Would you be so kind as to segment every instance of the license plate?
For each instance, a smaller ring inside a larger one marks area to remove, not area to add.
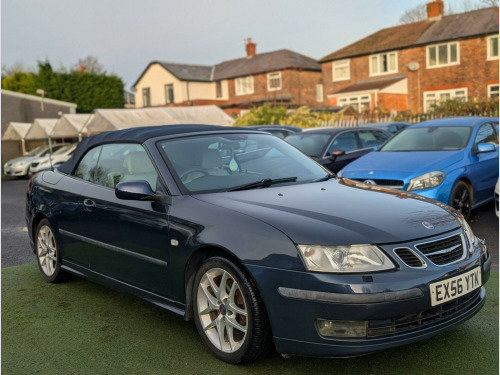
[[[480,288],[482,284],[480,267],[478,267],[468,272],[455,277],[440,281],[429,285],[431,296],[431,305],[435,306],[449,301],[464,295],[476,289]]]

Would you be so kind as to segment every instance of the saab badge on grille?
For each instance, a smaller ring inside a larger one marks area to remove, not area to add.
[[[425,228],[430,229],[434,229],[434,225],[429,222],[425,221],[423,222],[422,223],[422,224]]]
[[[375,181],[373,180],[365,180],[364,183],[368,185],[377,185]]]

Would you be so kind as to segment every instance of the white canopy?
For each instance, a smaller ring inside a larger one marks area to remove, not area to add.
[[[26,140],[43,139],[47,139],[52,131],[58,119],[35,119],[33,123],[26,134],[25,138]]]
[[[6,141],[10,140],[11,141],[15,141],[24,140],[26,135],[32,124],[30,123],[10,122],[2,138],[2,140]]]
[[[77,137],[81,133],[85,136],[86,130],[85,125],[93,115],[89,114],[64,114],[56,123],[50,134],[51,138],[68,138]]]
[[[187,124],[202,124],[226,126],[230,126],[234,123],[233,119],[217,106],[213,105],[205,106],[175,107],[163,107],[132,109],[100,109],[96,110],[93,117],[87,124],[86,129],[89,134],[97,134],[105,131],[116,130],[145,126]]]

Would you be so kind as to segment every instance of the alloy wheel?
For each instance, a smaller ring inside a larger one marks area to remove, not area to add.
[[[234,277],[226,270],[219,268],[212,268],[203,274],[198,286],[197,296],[198,316],[203,330],[206,336],[216,348],[226,353],[235,353],[243,344],[247,335],[248,326],[247,321],[248,312],[243,293],[240,286]]]
[[[44,274],[48,277],[53,276],[56,270],[57,262],[57,248],[54,235],[50,227],[44,225],[39,229],[37,239],[37,255],[40,267]]]

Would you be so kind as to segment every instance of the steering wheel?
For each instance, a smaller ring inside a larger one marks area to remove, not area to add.
[[[182,173],[179,177],[183,182],[185,178],[186,177],[191,173],[199,173],[205,176],[209,176],[210,175],[206,170],[194,168],[192,169],[190,169]]]

